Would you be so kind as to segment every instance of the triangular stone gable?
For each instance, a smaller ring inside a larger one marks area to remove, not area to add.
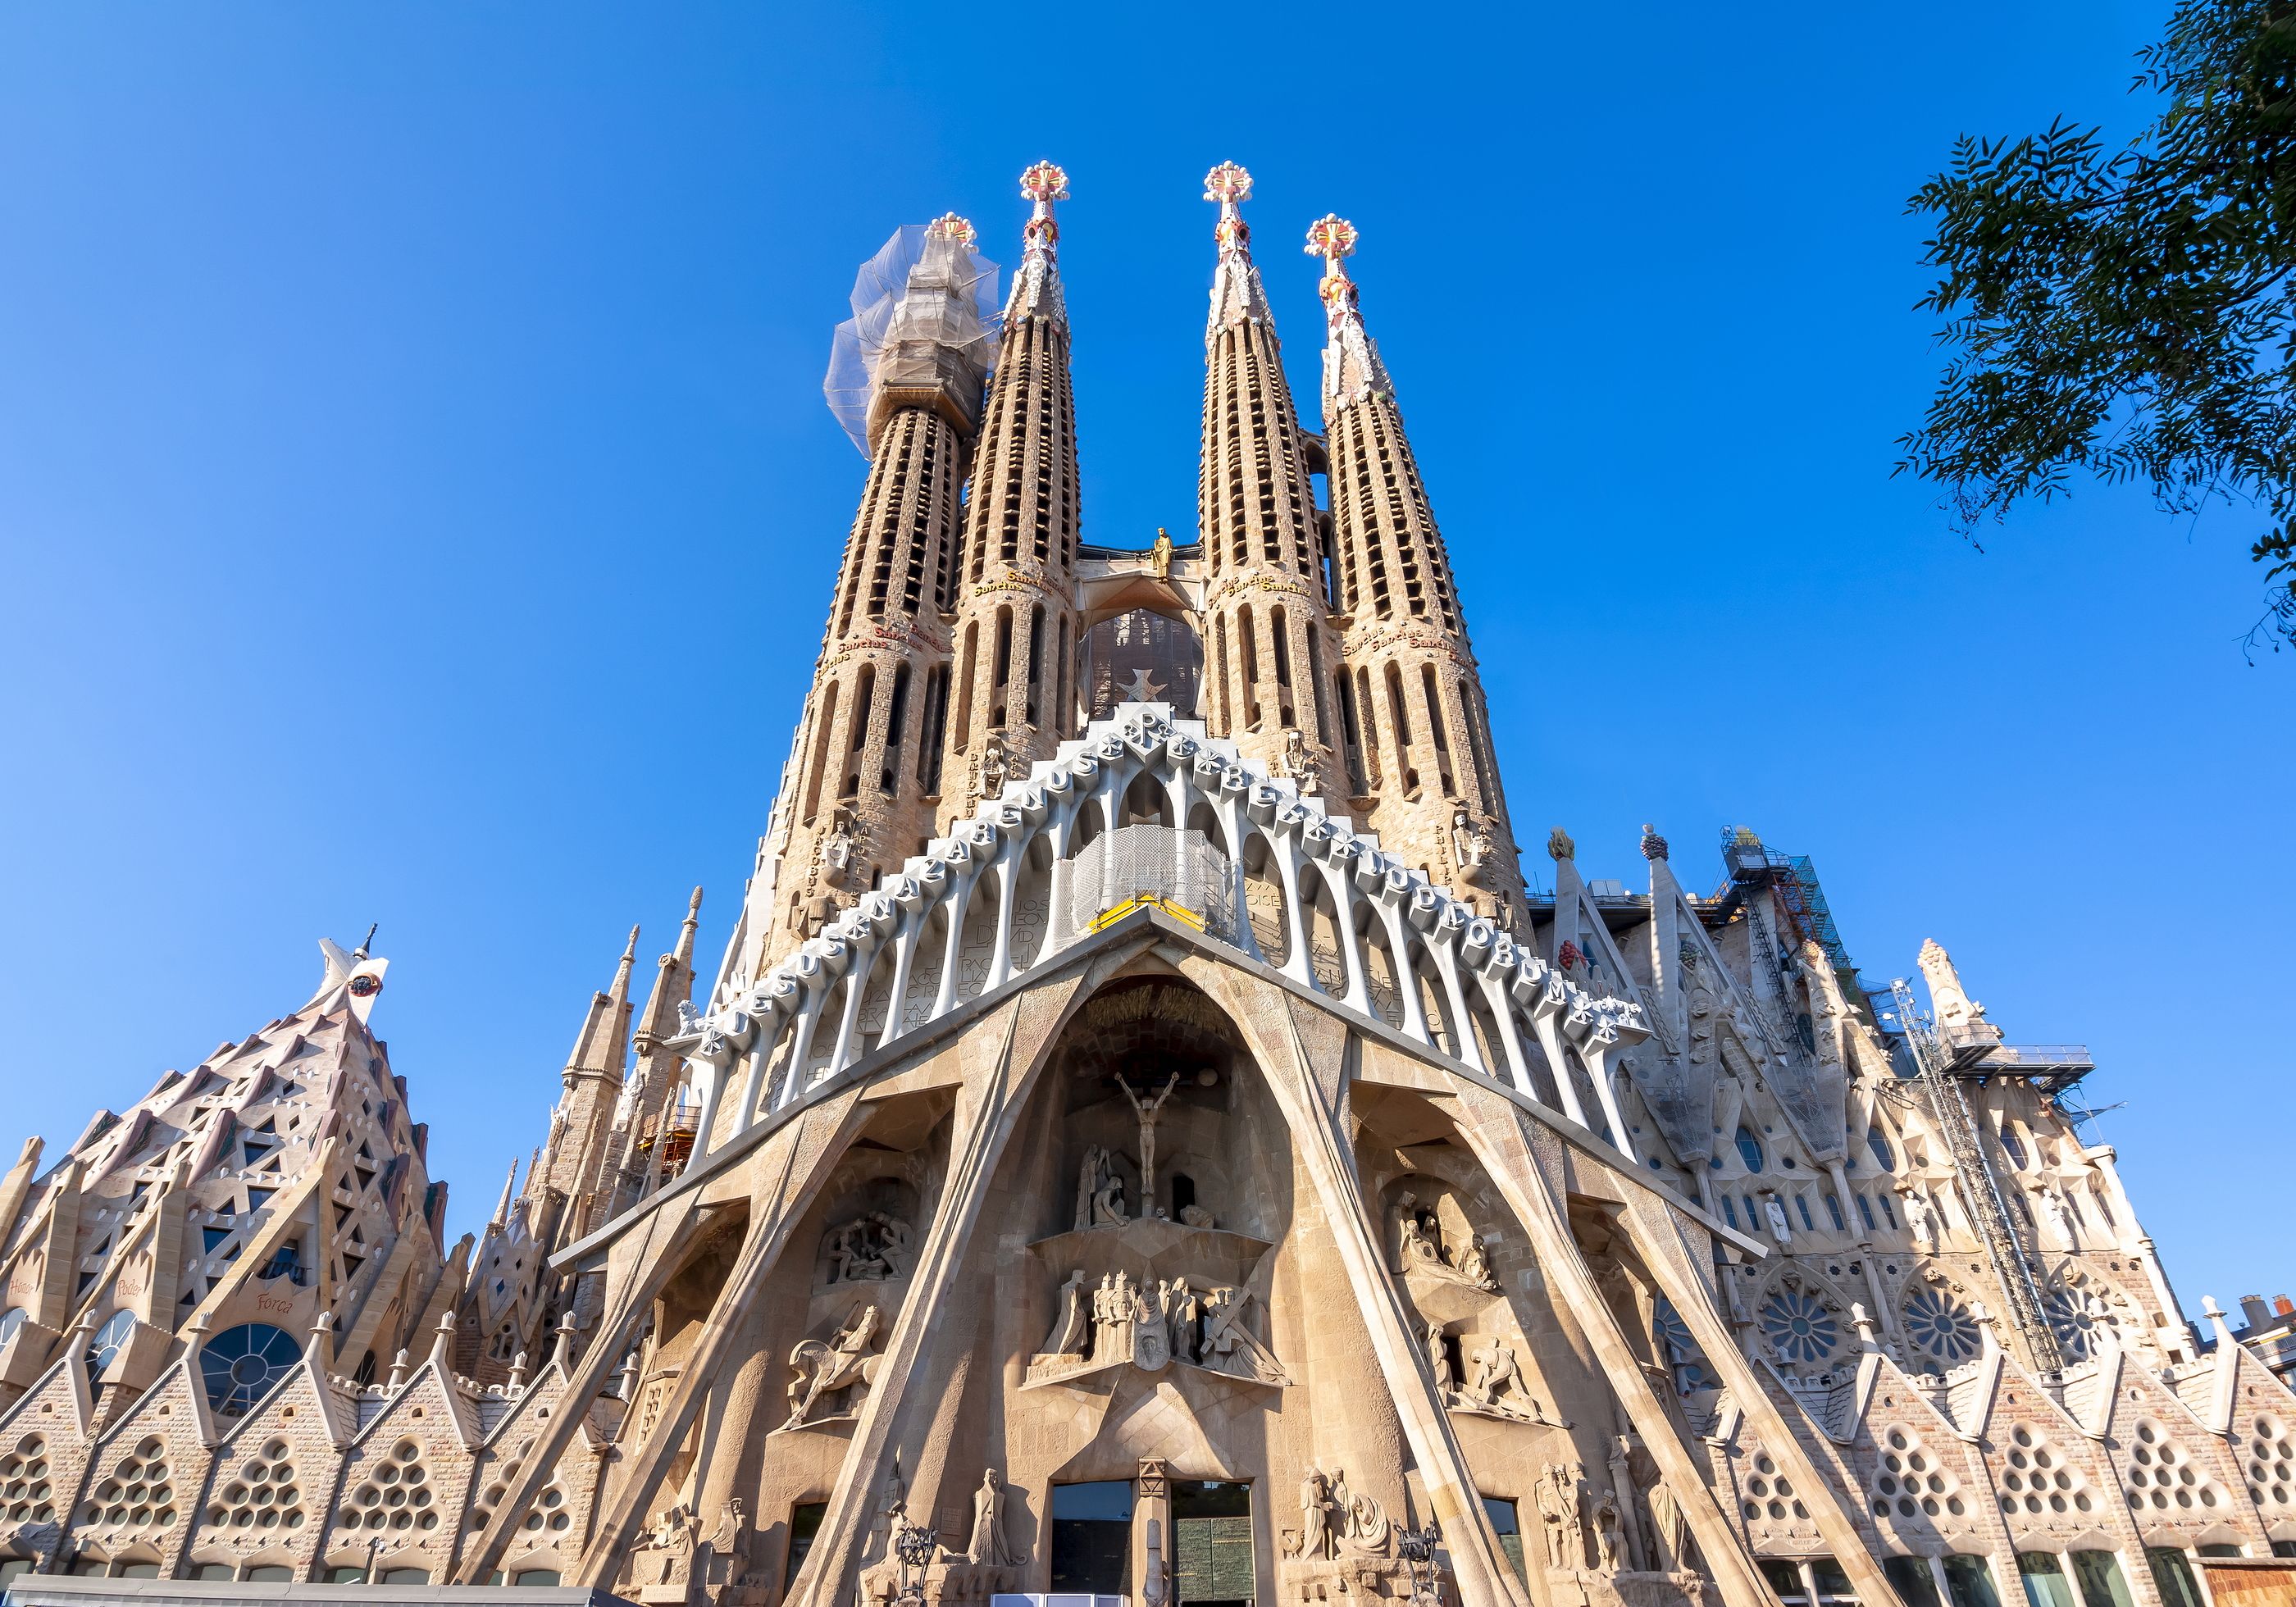
[[[75,1554],[118,1562],[152,1562],[172,1567],[193,1525],[197,1492],[205,1485],[213,1458],[214,1425],[189,1352],[180,1356],[106,1429],[90,1447],[70,1528],[70,1544]]]
[[[203,1568],[232,1567],[240,1578],[250,1567],[284,1566],[305,1578],[320,1545],[334,1500],[342,1451],[348,1440],[332,1399],[334,1392],[308,1352],[244,1416],[222,1424],[209,1480],[199,1496],[200,1525],[185,1551],[184,1562],[193,1578]]]
[[[452,1562],[459,1515],[467,1505],[472,1464],[480,1438],[474,1413],[435,1349],[357,1436],[345,1456],[321,1562],[324,1566],[366,1566],[370,1553],[375,1570],[422,1568],[434,1582],[443,1580]]]
[[[2097,1403],[2102,1417],[2098,1433],[2120,1476],[2122,1496],[2148,1545],[2198,1546],[2218,1539],[2229,1522],[2243,1522],[2254,1512],[2237,1455],[2152,1370],[2128,1360],[2116,1369],[2111,1393]]]
[[[1859,1481],[1852,1488],[1884,1539],[1907,1554],[1980,1553],[1995,1549],[1994,1499],[1981,1455],[1939,1408],[1927,1389],[1886,1355],[1871,1356],[1866,1397],[1847,1447],[1846,1459]]]
[[[1993,1380],[1981,1448],[2010,1532],[2018,1550],[2114,1549],[2122,1497],[2111,1459],[2053,1393],[2012,1357],[2004,1356]]]

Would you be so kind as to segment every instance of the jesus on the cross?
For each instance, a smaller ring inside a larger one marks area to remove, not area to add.
[[[1155,1159],[1156,1128],[1161,1106],[1168,1098],[1180,1081],[1180,1073],[1175,1070],[1161,1092],[1152,1101],[1144,1101],[1131,1086],[1128,1078],[1119,1076],[1117,1081],[1137,1113],[1140,1127],[1141,1212],[1144,1217],[1152,1209],[1155,1198]]]

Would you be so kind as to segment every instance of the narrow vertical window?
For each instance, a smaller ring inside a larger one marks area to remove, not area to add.
[[[1038,722],[1043,676],[1043,611],[1041,603],[1031,607],[1027,644],[1028,661],[1024,709],[1024,722],[1033,726]]]
[[[1233,730],[1230,717],[1231,694],[1229,677],[1228,637],[1226,617],[1223,615],[1216,619],[1216,652],[1218,728],[1223,735]]]
[[[905,662],[897,668],[890,693],[886,736],[879,782],[880,791],[889,796],[896,791],[906,716],[906,708],[912,673],[911,667]]]
[[[1447,723],[1433,665],[1423,665],[1423,684],[1431,741],[1437,760],[1440,784],[1446,796],[1456,796],[1456,791],[1448,738]]]
[[[968,750],[976,673],[978,621],[967,624],[955,683],[958,701],[954,743],[955,750],[961,753]]]
[[[922,791],[929,797],[939,792],[949,686],[949,673],[947,666],[937,666],[928,673],[922,725],[918,752],[918,778]]]
[[[1400,669],[1390,661],[1385,669],[1390,716],[1400,780],[1407,795],[1415,796],[1419,789],[1419,775],[1411,761],[1412,736]]]
[[[1316,736],[1318,742],[1328,747],[1331,738],[1327,719],[1324,685],[1321,665],[1318,627],[1310,620],[1306,632],[1309,689],[1314,706]]]
[[[813,760],[807,783],[802,819],[810,825],[816,817],[819,795],[834,734],[834,725],[840,693],[838,684],[832,682],[825,691],[816,729]]]
[[[1369,789],[1363,769],[1361,733],[1357,718],[1349,680],[1343,671],[1337,678],[1335,684],[1341,735],[1342,757],[1352,792],[1358,797],[1366,794]]]
[[[1296,724],[1291,665],[1290,639],[1286,610],[1277,607],[1270,611],[1271,645],[1277,690],[1279,725],[1289,728]]]
[[[1056,738],[1065,738],[1069,707],[1071,698],[1070,673],[1070,629],[1065,620],[1058,628],[1059,644],[1056,678],[1053,693],[1052,717],[1052,734]]]
[[[840,798],[850,799],[857,796],[860,776],[861,755],[867,740],[873,714],[875,676],[873,667],[865,665],[857,677],[854,699],[848,714],[847,767],[840,791]]]
[[[1248,606],[1239,611],[1237,617],[1241,665],[1245,701],[1245,728],[1255,732],[1260,726],[1261,715],[1259,696],[1259,672],[1256,638],[1250,610]]]
[[[1366,781],[1373,789],[1380,784],[1379,742],[1376,726],[1375,703],[1369,670],[1365,668],[1357,670],[1356,680],[1357,706],[1361,722],[1361,736]]]
[[[1013,627],[1012,611],[1009,606],[1000,606],[996,616],[990,701],[988,722],[992,728],[1000,728],[1006,724],[1006,701],[1012,668]]]

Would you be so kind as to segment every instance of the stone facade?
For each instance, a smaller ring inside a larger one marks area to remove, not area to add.
[[[13,1324],[0,1340],[0,1569],[136,1580],[607,1588],[635,1602],[798,1607],[1078,1590],[1144,1603],[1436,1601],[1508,1607],[1995,1603],[2055,1570],[2093,1601],[2185,1607],[2208,1574],[2296,1551],[2296,1396],[2225,1331],[2191,1331],[2107,1148],[2083,1135],[2084,1050],[2011,1042],[1933,943],[1911,983],[1870,988],[1852,963],[1809,863],[1730,829],[1710,892],[1685,890],[1666,840],[1645,826],[1637,882],[1582,874],[1569,832],[1547,832],[1553,892],[1526,891],[1457,594],[1389,382],[1343,268],[1354,231],[1323,219],[1326,442],[1298,425],[1240,209],[1249,178],[1226,166],[1208,352],[1201,540],[1127,549],[1081,545],[1053,208],[1065,179],[1045,163],[992,380],[952,302],[972,269],[970,225],[943,218],[902,279],[857,430],[872,460],[808,712],[718,980],[693,996],[696,898],[644,1004],[632,1004],[636,935],[584,1013],[540,1149],[475,1246],[443,1254],[406,1097],[365,1028],[382,963],[337,952],[312,1004],[93,1128],[45,1175],[35,1149],[0,1185]],[[240,1377],[281,1243],[298,1232],[312,1271]],[[980,648],[1033,596],[1043,644],[982,680]]]

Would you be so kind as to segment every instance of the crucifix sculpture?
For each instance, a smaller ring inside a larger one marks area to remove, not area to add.
[[[1117,1081],[1137,1113],[1140,1129],[1141,1215],[1146,1216],[1152,1210],[1155,1198],[1155,1157],[1156,1128],[1160,1110],[1180,1081],[1180,1073],[1175,1070],[1163,1089],[1152,1101],[1145,1101],[1131,1087],[1128,1079],[1119,1075]]]

